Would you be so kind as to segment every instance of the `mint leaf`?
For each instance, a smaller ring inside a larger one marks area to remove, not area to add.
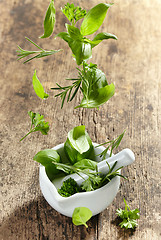
[[[84,36],[89,35],[97,31],[102,24],[106,15],[108,9],[112,4],[101,3],[89,10],[89,11],[86,16],[85,16],[81,26],[81,34]]]
[[[87,224],[85,223],[92,217],[92,213],[91,210],[85,207],[77,207],[79,208],[75,208],[72,216],[72,220],[73,224],[77,225],[75,226],[81,225],[85,225],[86,228],[88,228]]]
[[[48,38],[53,32],[54,27],[55,23],[55,11],[54,0],[51,0],[51,1],[47,10],[44,22],[44,34],[39,38]]]
[[[38,131],[40,131],[43,135],[47,135],[47,134],[49,130],[49,126],[48,122],[45,122],[44,117],[45,116],[38,114],[40,113],[34,113],[31,111],[29,111],[28,114],[30,116],[31,120],[31,124],[30,131],[22,138],[19,140],[21,141],[25,138],[31,133]]]
[[[33,76],[33,87],[35,91],[36,95],[42,99],[44,99],[48,98],[49,95],[46,93],[45,92],[43,87],[41,83],[37,77],[36,73],[36,69]]]

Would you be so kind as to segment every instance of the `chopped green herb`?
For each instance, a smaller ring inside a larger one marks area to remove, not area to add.
[[[80,189],[77,183],[74,179],[70,178],[65,181],[63,183],[60,189],[58,189],[58,193],[62,196],[64,197],[68,197],[76,193],[80,192]]]

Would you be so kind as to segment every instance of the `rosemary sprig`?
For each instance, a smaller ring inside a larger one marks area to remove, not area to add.
[[[99,154],[98,155],[102,156],[102,160],[106,159],[106,155],[109,149],[111,148],[110,153],[110,158],[112,155],[112,151],[113,153],[114,148],[118,148],[119,145],[124,135],[126,130],[124,130],[122,134],[117,137],[116,139],[112,140],[109,141],[104,143],[97,146],[96,147],[96,148],[102,146],[106,144],[108,144],[108,145],[104,151]]]
[[[27,57],[31,55],[33,56],[22,63],[26,63],[32,60],[32,59],[45,57],[53,54],[58,52],[62,50],[63,49],[55,50],[50,50],[48,51],[43,49],[35,43],[30,39],[26,37],[25,37],[27,41],[28,41],[38,48],[40,50],[36,51],[30,51],[22,49],[19,45],[18,48],[20,49],[15,51],[19,54],[16,55],[20,58],[16,59],[19,60],[25,57]]]
[[[63,92],[59,92],[61,93],[55,95],[55,97],[56,97],[60,96],[62,100],[61,107],[62,108],[63,108],[64,102],[67,96],[67,102],[72,101],[73,99],[76,95],[78,91],[81,84],[81,79],[79,78],[77,79],[67,79],[65,80],[69,80],[73,81],[72,85],[69,85],[64,87],[60,86],[57,82],[56,85],[59,87],[53,88],[50,89],[55,90],[60,90]],[[72,91],[74,88],[74,92],[72,93]],[[72,95],[71,97],[71,93]]]

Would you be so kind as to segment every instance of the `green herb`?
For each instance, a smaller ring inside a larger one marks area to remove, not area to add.
[[[68,79],[66,80],[71,80],[73,81],[72,85],[68,86],[62,87],[57,83],[56,83],[58,87],[56,88],[50,88],[53,90],[62,90],[62,92],[54,96],[56,97],[60,96],[62,100],[61,108],[63,108],[64,102],[67,96],[67,102],[72,101],[76,95],[76,94],[80,87],[81,83],[81,79]],[[72,92],[73,90],[74,88],[74,92]]]
[[[86,228],[88,228],[88,225],[85,223],[92,217],[92,213],[91,210],[85,207],[77,207],[79,208],[75,208],[72,216],[72,220],[73,224],[77,225],[75,226],[81,225],[85,225]]]
[[[60,155],[53,149],[46,149],[44,150],[39,152],[34,156],[33,160],[37,162],[38,162],[44,166],[46,171],[47,175],[51,181],[61,172],[55,168],[57,167],[53,164],[52,165],[52,161],[59,162],[60,162]]]
[[[19,54],[16,55],[20,57],[16,60],[19,60],[25,57],[27,57],[31,55],[33,56],[25,61],[23,62],[26,63],[32,60],[32,59],[45,57],[56,53],[62,50],[63,49],[55,50],[50,50],[48,51],[43,49],[35,43],[30,39],[26,37],[25,37],[27,40],[28,41],[38,48],[40,50],[36,51],[30,51],[22,49],[19,45],[18,48],[20,49],[15,51]]]
[[[96,171],[97,166],[97,162],[93,161],[89,159],[83,159],[77,162],[72,166],[74,166],[81,169],[89,169],[94,171],[95,169]]]
[[[125,229],[131,228],[133,229],[138,226],[137,221],[136,223],[136,219],[139,219],[140,218],[139,211],[140,213],[139,209],[130,210],[130,208],[127,204],[125,200],[126,199],[123,199],[125,204],[125,210],[123,210],[120,208],[116,210],[116,214],[123,220],[119,225],[122,227],[120,228],[127,228]]]
[[[113,165],[111,168],[109,164],[107,163],[109,162],[106,162],[109,168],[109,172],[105,175],[101,176],[101,172],[100,174],[99,172],[100,176],[98,174],[95,178],[91,179],[90,177],[82,183],[81,188],[83,190],[88,191],[92,191],[102,187],[111,181],[114,177],[118,176],[123,178],[126,179],[127,179],[127,178],[120,174],[119,170],[123,168],[124,167],[121,167],[117,169],[114,172],[113,170],[115,167],[117,163],[117,160]]]
[[[64,197],[68,197],[76,193],[80,192],[80,189],[77,183],[74,179],[70,178],[65,181],[63,183],[60,189],[58,189],[58,193],[62,196]]]
[[[68,137],[64,145],[64,149],[67,156],[71,163],[73,164],[82,159],[85,159],[89,157],[93,149],[92,141],[91,140],[88,134],[85,130],[85,126],[83,124],[82,126],[78,126],[74,128],[70,131],[68,133]]]
[[[101,3],[97,5],[90,10],[89,11],[85,17],[81,25],[81,34],[84,36],[92,34],[97,31],[102,24],[106,15],[108,9],[112,4]]]
[[[47,135],[47,134],[49,130],[49,126],[48,122],[45,122],[44,117],[45,116],[38,114],[40,113],[34,113],[31,111],[28,112],[28,113],[31,119],[31,124],[30,131],[22,138],[19,140],[21,141],[31,133],[38,131],[40,131],[43,135]]]
[[[55,23],[55,11],[54,0],[51,0],[51,1],[47,10],[44,22],[44,32],[43,36],[39,37],[42,38],[46,38],[50,36],[53,32],[54,27]]]
[[[102,153],[98,154],[102,156],[102,160],[106,159],[107,156],[106,156],[109,149],[111,148],[110,153],[110,158],[112,155],[112,153],[115,147],[117,149],[124,135],[126,130],[124,130],[122,134],[117,137],[116,139],[112,140],[109,141],[104,143],[97,146],[96,147],[96,148],[102,146],[106,144],[108,144],[107,148],[106,148]]]
[[[56,97],[60,96],[62,100],[61,108],[62,107],[63,107],[66,96],[68,95],[67,100],[67,102],[73,100],[73,99],[76,95],[79,89],[81,89],[83,96],[83,98],[80,104],[76,107],[74,108],[81,108],[79,107],[88,108],[99,108],[99,106],[106,102],[113,96],[115,91],[115,87],[113,83],[109,85],[108,84],[105,74],[99,69],[98,69],[96,64],[92,64],[92,63],[88,64],[84,62],[83,63],[83,69],[81,70],[77,67],[78,73],[78,78],[76,79],[67,79],[70,80],[74,80],[73,84],[65,87],[61,87],[61,86],[57,84],[58,88],[51,88],[54,90],[61,90],[62,92],[54,96]],[[75,90],[71,98],[70,96],[73,89],[73,88],[75,88]]]
[[[71,49],[74,56],[78,65],[81,65],[83,61],[85,61],[92,57],[92,48],[98,45],[102,40],[113,38],[111,39],[116,39],[118,38],[114,35],[109,33],[100,33],[95,36],[93,40],[91,40],[86,37],[85,36],[93,33],[97,31],[102,24],[105,17],[108,9],[111,5],[112,4],[106,4],[102,3],[97,5],[89,11],[85,16],[84,11],[83,13],[79,7],[79,11],[82,13],[80,15],[82,19],[84,17],[80,30],[74,26],[77,20],[77,17],[75,17],[75,9],[74,4],[71,4],[71,6],[68,2],[63,11],[63,12],[67,17],[71,23],[71,25],[67,24],[66,25],[67,32],[62,32],[57,34],[56,37],[59,37],[66,41]],[[78,14],[77,10],[76,14]],[[80,19],[79,16],[78,19]]]
[[[36,95],[42,99],[44,99],[48,98],[49,95],[47,93],[46,94],[42,85],[37,77],[36,73],[36,69],[33,76],[33,87],[35,91]]]
[[[40,163],[44,166],[46,167],[47,165],[52,164],[56,167],[57,170],[64,172],[66,174],[70,174],[75,173],[82,177],[83,178],[81,174],[82,173],[86,175],[91,178],[94,182],[95,180],[95,178],[98,177],[98,173],[96,172],[91,172],[90,169],[93,169],[93,165],[87,165],[85,166],[84,162],[82,160],[82,166],[80,162],[80,164],[79,167],[73,165],[62,163],[57,160],[57,157],[55,153],[56,151],[52,149],[48,149],[51,151],[43,150],[39,152],[35,155],[34,160]]]
[[[83,18],[86,14],[86,10],[81,9],[81,7],[77,6],[76,8],[73,3],[71,4],[67,3],[64,7],[65,8],[61,8],[61,9],[63,13],[68,19],[73,26],[75,25],[77,21]]]

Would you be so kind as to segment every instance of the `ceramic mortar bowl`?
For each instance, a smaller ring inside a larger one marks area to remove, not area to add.
[[[118,191],[120,183],[120,178],[121,177],[117,176],[111,180],[111,182],[100,188],[94,191],[77,193],[69,197],[62,197],[62,196],[58,194],[57,189],[54,184],[50,181],[46,173],[45,168],[44,166],[40,165],[39,171],[39,175],[40,187],[44,197],[51,207],[52,207],[57,211],[66,216],[71,217],[72,217],[73,212],[76,207],[86,207],[90,209],[94,215],[98,214],[108,207],[114,199]],[[64,151],[64,144],[60,144],[53,148],[55,150],[59,153],[62,159],[66,157]],[[101,146],[97,148],[94,147],[98,145],[99,144],[93,143],[94,149],[94,154],[97,155],[102,152],[105,148]],[[101,160],[100,156],[96,156],[95,160],[99,162]],[[107,157],[109,156],[108,154]]]

